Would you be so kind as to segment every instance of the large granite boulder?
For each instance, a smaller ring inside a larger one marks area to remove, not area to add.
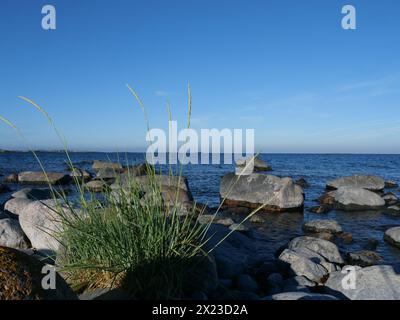
[[[347,211],[372,210],[380,209],[385,206],[385,201],[382,197],[375,193],[362,188],[348,187],[340,187],[334,192],[335,204],[336,208]]]
[[[59,235],[62,230],[62,215],[65,216],[70,214],[70,210],[61,201],[49,200],[45,200],[43,201],[35,201],[23,208],[19,215],[19,218],[21,226],[31,243],[33,248],[39,251],[43,251],[45,253],[49,253],[56,252],[60,246],[59,239]]]
[[[398,227],[394,227],[389,229],[385,232],[384,237],[385,241],[394,246],[400,248],[400,226]]]
[[[222,177],[220,188],[220,195],[221,199],[225,199],[224,204],[225,207],[237,207],[258,208],[263,205],[263,211],[274,212],[297,211],[302,210],[304,203],[304,196],[303,189],[299,186],[295,184],[291,178],[281,178],[271,175],[267,175],[254,173],[246,176],[238,176],[233,173],[229,173]]]
[[[366,175],[355,175],[343,177],[327,182],[326,187],[328,189],[337,189],[341,187],[350,187],[366,189],[372,191],[382,191],[385,187],[385,183],[384,179],[376,176]]]
[[[45,264],[37,259],[12,248],[0,247],[0,300],[75,300],[77,297],[64,280],[56,272],[55,289],[43,289],[42,284],[43,279],[48,273],[45,268]]]
[[[27,198],[12,198],[6,202],[4,206],[4,210],[7,212],[15,215],[18,216],[26,206],[33,202],[34,201]]]
[[[70,176],[62,173],[52,172],[46,172],[46,174],[43,172],[38,172],[26,171],[28,172],[23,172],[19,173],[18,178],[19,183],[26,184],[47,184],[56,185],[65,184],[70,182]]]
[[[341,298],[345,298],[353,300],[400,300],[400,275],[394,270],[392,266],[382,265],[363,268],[358,268],[353,271],[355,281],[352,286],[350,274],[341,272],[339,271],[331,273],[325,285],[325,291],[328,293]]]
[[[27,249],[29,246],[29,244],[22,229],[21,228],[18,220],[7,218],[3,219],[0,219],[0,246],[8,247],[12,248],[21,249]]]

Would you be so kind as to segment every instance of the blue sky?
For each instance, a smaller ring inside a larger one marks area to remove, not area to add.
[[[92,0],[1,0],[0,5],[0,115],[12,121],[21,128],[30,145],[39,149],[61,149],[56,137],[41,115],[33,108],[17,98],[20,94],[31,98],[47,110],[74,150],[125,151],[144,150],[146,126],[140,109],[124,84],[129,83],[138,92],[147,108],[151,127],[167,128],[166,102],[170,101],[173,118],[184,127],[186,119],[188,81],[191,85],[193,98],[192,124],[194,128],[255,128],[257,152],[305,152],[400,153],[400,2],[396,0],[335,1],[305,0],[246,1],[242,0],[167,0],[98,1]],[[7,126],[0,124],[0,149],[26,149],[26,144]],[[57,30],[45,31],[41,28],[41,7],[46,4],[55,5],[57,12]],[[350,3],[357,8],[357,30],[342,30],[341,25],[341,7]]]

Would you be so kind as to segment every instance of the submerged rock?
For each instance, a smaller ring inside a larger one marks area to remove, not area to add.
[[[62,173],[52,172],[46,172],[46,174],[43,172],[38,172],[26,171],[28,172],[23,172],[19,173],[18,178],[19,183],[26,184],[50,184],[52,185],[65,184],[70,182],[70,176]]]
[[[365,189],[352,187],[341,187],[334,192],[335,202],[335,206],[339,209],[347,211],[370,210],[381,209],[385,204],[385,200],[377,194],[373,192],[369,191]]]
[[[0,247],[0,300],[75,300],[77,297],[62,278],[56,273],[56,278],[55,289],[44,290],[42,286],[42,281],[45,274],[42,273],[45,264],[34,258],[17,250],[10,248]]]
[[[301,178],[297,180],[296,179],[295,184],[296,184],[303,188],[305,188],[309,187],[309,183],[303,178]]]
[[[372,251],[364,250],[361,251],[353,252],[347,254],[347,260],[350,265],[356,265],[361,267],[365,267],[372,266],[378,264],[381,259],[381,257],[376,253]]]
[[[313,213],[320,214],[327,213],[333,210],[333,206],[332,205],[328,205],[324,204],[325,205],[316,206],[311,208],[309,211]]]
[[[392,180],[387,180],[389,181],[385,181],[385,188],[397,188],[399,187],[398,183]]]
[[[263,205],[262,211],[273,212],[296,211],[302,210],[304,202],[304,196],[302,188],[294,183],[291,178],[281,178],[274,176],[254,173],[247,176],[238,176],[233,173],[227,173],[222,179],[220,187],[220,195],[221,199],[225,199],[224,207],[237,207],[258,208]]]
[[[7,218],[0,220],[0,246],[13,248],[20,249],[25,249],[29,247],[29,243],[28,243],[24,233],[20,226],[18,220]]]
[[[372,191],[380,191],[384,189],[385,185],[385,181],[381,178],[377,176],[365,175],[354,175],[352,176],[343,177],[327,182],[326,186],[328,190],[329,189],[337,189],[341,187],[349,187],[366,189]]]
[[[313,220],[306,222],[303,226],[304,231],[312,232],[316,233],[323,232],[334,234],[340,233],[342,232],[342,228],[336,220],[323,220],[319,219],[321,220]]]
[[[400,248],[400,226],[398,227],[394,227],[387,230],[384,235],[384,240],[390,244],[396,247]]]
[[[343,283],[347,283],[345,278],[349,273],[339,271],[331,273],[325,285],[325,292],[341,298],[345,298],[353,300],[400,300],[400,275],[395,272],[392,266],[382,265],[359,269],[354,271],[355,281],[354,286],[343,286]]]

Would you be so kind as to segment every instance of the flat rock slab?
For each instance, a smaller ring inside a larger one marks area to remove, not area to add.
[[[331,273],[325,285],[325,291],[329,294],[331,294],[340,298],[345,298],[353,300],[400,300],[400,275],[396,273],[392,266],[388,266],[381,265],[357,269],[353,273],[355,281],[353,285],[346,280],[351,278],[349,274],[339,271]],[[347,283],[347,285],[343,285],[343,283]]]
[[[18,179],[19,183],[26,184],[50,184],[52,185],[65,184],[70,182],[70,176],[62,173],[52,172],[46,172],[46,174],[43,172],[36,172],[28,171],[26,172],[22,172],[18,174]]]
[[[372,191],[379,191],[385,189],[385,181],[381,178],[377,176],[367,175],[355,175],[343,177],[327,182],[326,187],[328,189],[337,189],[341,187],[350,187],[366,189]]]
[[[381,209],[385,206],[385,201],[382,197],[375,193],[362,188],[348,187],[339,187],[339,189],[334,192],[335,202],[335,206],[339,209],[346,211],[375,210]]]
[[[334,234],[340,233],[342,232],[342,228],[336,220],[318,219],[319,220],[314,220],[306,222],[303,226],[303,229],[306,231],[316,233],[324,232]]]

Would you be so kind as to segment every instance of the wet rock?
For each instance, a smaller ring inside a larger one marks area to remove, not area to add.
[[[327,213],[333,210],[333,205],[331,205],[323,204],[323,205],[312,207],[310,210],[310,212],[314,213],[319,214]]]
[[[344,232],[336,235],[344,244],[348,244],[352,243],[353,239],[353,237],[351,233],[347,232]]]
[[[312,293],[310,293],[297,291],[295,292],[289,292],[281,293],[266,297],[262,300],[338,300],[337,298],[331,295]]]
[[[177,203],[184,203],[192,201],[193,198],[189,191],[184,189],[173,187],[175,186],[171,186],[163,185],[165,186],[161,186],[161,192],[164,203],[172,204]]]
[[[149,170],[154,170],[154,168],[152,165],[145,163],[141,163],[135,165],[124,167],[124,172],[131,176],[140,176],[148,174]]]
[[[88,190],[95,193],[99,193],[103,192],[107,189],[108,185],[108,184],[103,181],[99,180],[93,180],[86,183],[85,186]]]
[[[285,280],[283,284],[284,286],[284,288],[291,287],[299,287],[297,286],[306,287],[314,287],[318,284],[317,283],[310,280],[303,276],[296,276]]]
[[[4,210],[14,215],[18,216],[26,206],[33,202],[34,201],[27,198],[12,198],[6,202],[4,206]]]
[[[285,249],[279,257],[280,261],[288,264],[289,270],[291,274],[298,276],[303,276],[313,281],[318,283],[322,283],[327,276],[328,272],[320,263],[325,259],[316,253],[306,249],[299,249],[295,251],[290,249]]]
[[[398,205],[394,206],[390,206],[386,209],[394,213],[399,213],[400,211],[400,206],[396,206]]]
[[[385,181],[385,188],[397,188],[399,187],[398,183],[392,180],[387,180],[389,181]]]
[[[82,182],[86,182],[90,181],[92,177],[90,173],[84,170],[76,168],[73,168],[73,169],[70,174],[71,178],[75,181]]]
[[[98,171],[102,169],[110,169],[114,171],[115,172],[119,172],[120,174],[124,170],[121,164],[117,163],[107,162],[95,160],[93,163],[92,168],[92,170],[97,172]]]
[[[26,238],[24,233],[21,228],[18,220],[7,218],[0,220],[0,246],[13,248],[18,249],[25,249],[29,247],[29,244]]]
[[[251,223],[255,223],[259,224],[260,223],[264,223],[266,221],[261,215],[256,214],[252,215],[249,219],[249,220]]]
[[[203,214],[205,215],[200,215],[198,218],[198,222],[201,224],[205,224],[207,225],[211,223],[220,224],[225,226],[229,226],[235,223],[234,222],[234,221],[230,218],[223,217],[209,214]]]
[[[385,185],[385,181],[381,178],[377,176],[365,175],[354,175],[352,176],[343,177],[327,182],[326,186],[328,190],[329,189],[338,189],[342,187],[346,187],[366,189],[372,191],[380,191],[384,189]]]
[[[320,232],[316,233],[308,233],[307,236],[313,237],[329,241],[332,241],[334,238],[335,237],[334,234],[325,232]]]
[[[292,240],[289,244],[288,248],[292,250],[297,250],[301,248],[305,248],[320,255],[330,262],[337,264],[343,264],[344,262],[337,247],[334,243],[321,239],[311,237],[303,236],[302,237],[298,237]]]
[[[44,189],[28,188],[24,188],[12,194],[13,199],[14,198],[23,198],[31,200],[41,200],[50,199],[52,198],[52,194],[50,190],[51,189]]]
[[[348,211],[372,210],[381,209],[385,204],[384,199],[375,193],[365,189],[350,187],[340,187],[335,193],[335,199],[336,207],[341,210]]]
[[[394,227],[387,230],[384,235],[384,240],[390,244],[396,247],[400,248],[400,227]]]
[[[114,170],[115,169],[108,168],[104,168],[99,170],[96,172],[96,178],[100,180],[110,181],[114,182],[117,177],[120,173],[119,172]]]
[[[19,183],[26,184],[47,184],[56,185],[65,184],[70,182],[70,176],[62,173],[52,172],[46,172],[46,174],[43,172],[36,172],[28,171],[26,172],[22,172],[18,174],[18,179]]]
[[[295,182],[295,184],[296,184],[303,188],[307,188],[309,187],[309,183],[303,178],[299,178],[301,179],[297,179]]]
[[[13,173],[9,175],[4,178],[4,182],[7,183],[18,183],[18,175],[17,173]]]
[[[302,226],[305,231],[317,233],[321,232],[334,234],[341,233],[342,229],[338,222],[335,220],[324,220],[318,219],[320,220],[312,220],[307,222]]]
[[[251,157],[244,159],[240,159],[236,161],[236,174],[250,174],[253,172],[260,172],[271,171],[272,169],[270,165],[269,165],[264,161],[258,157]],[[253,168],[253,171],[251,171],[251,168]]]
[[[263,211],[273,212],[296,211],[302,210],[304,202],[304,197],[302,188],[294,184],[292,178],[280,178],[275,176],[255,173],[247,176],[238,176],[233,173],[227,173],[222,179],[220,187],[220,195],[221,199],[226,199],[224,203],[224,207],[237,207],[258,208],[263,205]]]
[[[335,195],[333,191],[329,191],[331,192],[327,192],[318,198],[317,200],[321,205],[332,206],[335,204]]]
[[[239,275],[236,280],[236,286],[239,291],[248,292],[253,292],[253,293],[257,292],[258,288],[258,286],[255,280],[250,276],[246,274],[241,274],[243,275]]]
[[[391,206],[397,204],[399,202],[399,198],[394,194],[390,192],[385,194],[381,197],[385,200],[385,204],[388,206]]]
[[[0,247],[0,300],[75,300],[77,297],[62,278],[56,273],[56,289],[44,290],[42,286],[43,275],[42,270],[45,265],[42,262],[19,251],[11,248]]]
[[[347,254],[347,262],[351,265],[355,265],[359,266],[364,267],[372,266],[378,264],[381,259],[381,257],[376,253],[372,251],[364,250],[361,251],[353,252]]]
[[[233,231],[244,232],[248,232],[250,229],[246,226],[244,224],[234,223],[229,226],[229,229]]]
[[[358,269],[354,274],[356,277],[356,285],[347,287],[343,286],[344,279],[349,274],[340,272],[340,271],[331,273],[325,285],[325,292],[341,298],[345,298],[353,300],[400,300],[400,275],[395,272],[391,266],[378,265],[380,266],[374,266]]]

